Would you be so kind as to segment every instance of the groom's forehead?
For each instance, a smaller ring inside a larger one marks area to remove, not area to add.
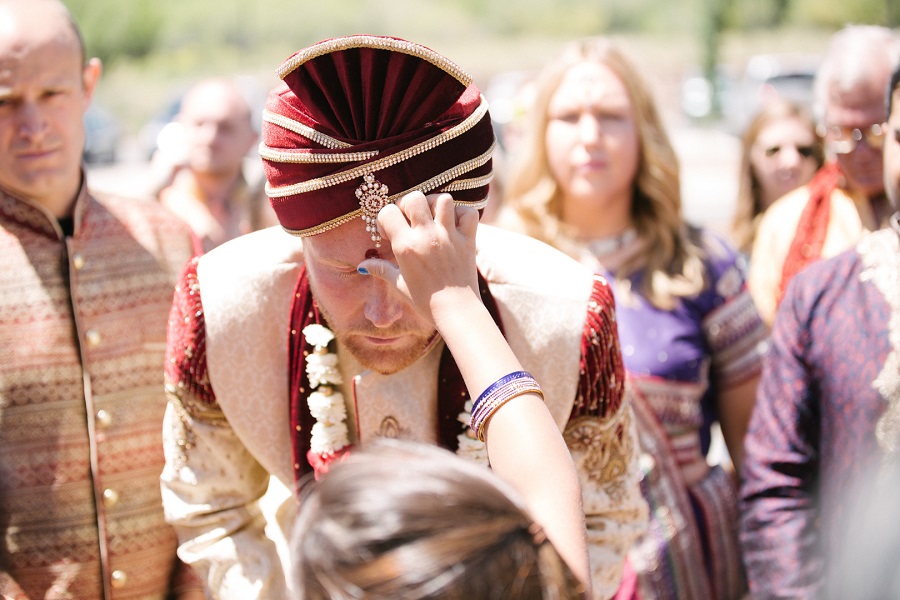
[[[367,258],[375,257],[389,259],[393,258],[389,243],[382,242],[381,248],[375,249],[370,233],[365,230],[365,224],[360,220],[354,220],[327,231],[303,239],[304,252],[308,260],[312,259],[321,262],[338,262],[355,265]]]

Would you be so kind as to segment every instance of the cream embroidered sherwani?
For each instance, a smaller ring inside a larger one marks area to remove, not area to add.
[[[6,598],[166,599],[177,563],[175,531],[164,521],[158,482],[164,458],[160,433],[166,404],[163,381],[166,322],[177,277],[194,250],[189,228],[154,202],[90,195],[83,187],[75,206],[73,236],[64,237],[55,218],[36,206],[0,192],[0,595]]]
[[[293,486],[287,353],[290,306],[302,259],[302,241],[274,228],[232,240],[198,260],[196,274],[182,277],[170,322],[169,353],[185,353],[192,361],[189,369],[167,371],[171,402],[166,419],[165,441],[167,464],[163,479],[166,514],[180,534],[179,556],[202,572],[216,598],[287,598],[285,576],[273,540],[266,537],[258,501],[265,492],[271,475]],[[594,275],[566,256],[534,240],[487,226],[479,226],[476,261],[498,306],[507,339],[523,365],[541,384],[549,408],[565,437],[581,475],[596,597],[611,597],[619,584],[625,554],[644,524],[646,507],[639,490],[631,406],[618,400],[611,414],[581,416],[570,420],[578,391],[583,332],[589,311],[604,311],[614,332],[613,309],[591,302]],[[344,349],[337,348],[351,436],[362,442],[377,436],[392,435],[436,443],[438,364],[443,345],[439,343],[414,364],[399,373],[383,375],[364,370]]]

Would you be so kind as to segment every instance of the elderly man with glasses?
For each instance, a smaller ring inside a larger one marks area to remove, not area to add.
[[[890,203],[889,227],[865,234],[849,250],[810,266],[791,281],[777,315],[744,448],[742,498],[741,541],[750,589],[753,599],[844,599],[865,600],[900,597],[900,578],[896,577],[900,547],[898,502],[900,462],[900,220],[900,67],[896,68],[887,89],[887,123],[882,125],[884,183]]]
[[[761,316],[770,326],[790,279],[811,262],[836,255],[854,244],[865,232],[881,228],[890,213],[882,179],[882,154],[884,111],[884,92],[894,67],[900,59],[900,39],[888,28],[854,24],[839,31],[832,38],[816,78],[815,91],[815,111],[819,122],[818,131],[825,143],[827,161],[810,183],[786,195],[774,203],[761,220],[751,255],[748,285]]]

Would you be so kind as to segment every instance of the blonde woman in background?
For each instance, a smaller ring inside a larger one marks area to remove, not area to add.
[[[824,162],[824,148],[821,138],[817,135],[815,121],[810,110],[803,106],[783,99],[775,99],[766,103],[750,122],[741,138],[742,150],[739,177],[738,195],[731,233],[733,241],[740,251],[749,257],[759,219],[765,210],[780,197],[804,184],[808,183]]]
[[[642,450],[642,491],[650,505],[650,528],[629,552],[629,567],[617,598],[740,598],[746,591],[737,541],[737,502],[734,475],[705,461],[711,423],[718,419],[735,467],[740,468],[742,441],[754,400],[765,330],[747,293],[735,250],[717,236],[689,226],[681,219],[678,162],[650,95],[635,66],[609,40],[598,38],[573,44],[538,76],[531,120],[509,174],[501,225],[526,232],[576,257],[612,282],[616,300],[616,316]]]

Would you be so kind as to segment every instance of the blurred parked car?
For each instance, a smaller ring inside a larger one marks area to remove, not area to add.
[[[722,124],[727,131],[738,136],[764,103],[769,99],[780,97],[811,107],[814,95],[814,81],[820,58],[815,55],[800,53],[773,53],[752,56],[738,75],[732,76],[723,69],[719,71],[717,77]],[[681,88],[681,110],[688,116],[695,119],[710,118],[712,109],[712,84],[701,75],[693,74],[684,79]]]
[[[682,112],[691,119],[699,120],[713,118],[713,110],[714,92],[712,82],[703,74],[695,69],[683,79],[680,91],[680,104]],[[729,98],[733,96],[736,83],[736,78],[722,68],[716,68],[716,82],[720,111],[723,103],[729,103]]]
[[[85,146],[83,152],[83,158],[86,163],[95,164],[112,163],[116,161],[120,142],[122,137],[122,129],[118,120],[111,112],[94,101],[90,105],[84,115],[85,133]]]
[[[166,140],[173,135],[180,135],[180,128],[175,120],[180,110],[182,95],[181,93],[166,103],[163,108],[150,119],[140,130],[138,136],[138,142],[142,157],[147,160],[151,159],[153,155],[159,147],[167,145]],[[179,131],[173,132],[174,128]]]
[[[749,59],[738,83],[737,92],[725,116],[727,120],[726,124],[732,132],[740,133],[767,100],[774,98],[783,98],[811,108],[814,100],[814,82],[820,59],[816,55],[794,53],[756,55]]]

